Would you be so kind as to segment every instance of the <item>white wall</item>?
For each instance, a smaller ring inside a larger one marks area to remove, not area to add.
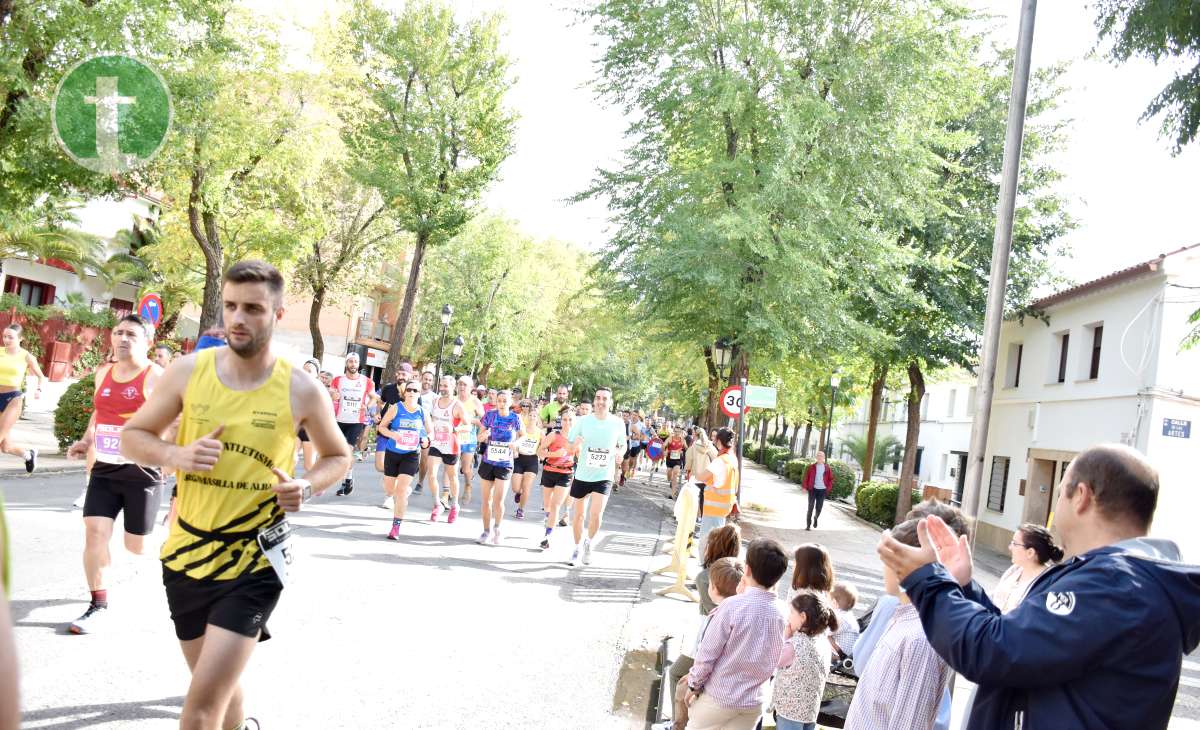
[[[62,305],[68,293],[79,292],[89,300],[106,303],[115,298],[133,302],[136,306],[136,288],[127,284],[117,284],[110,293],[99,277],[89,276],[81,280],[73,271],[67,271],[54,267],[21,259],[3,259],[4,278],[11,276],[47,283],[54,286],[56,303]]]

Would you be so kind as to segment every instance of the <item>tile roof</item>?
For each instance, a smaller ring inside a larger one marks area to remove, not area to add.
[[[1163,260],[1167,258],[1189,250],[1200,248],[1200,242],[1167,253],[1161,254],[1154,258],[1114,272],[1098,278],[1060,291],[1032,302],[1031,307],[1035,309],[1044,309],[1067,300],[1144,276],[1159,271]]]

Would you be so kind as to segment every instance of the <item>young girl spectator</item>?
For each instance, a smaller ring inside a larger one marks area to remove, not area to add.
[[[838,626],[830,638],[833,649],[836,654],[851,656],[860,632],[858,622],[853,612],[854,607],[857,601],[857,590],[852,584],[840,582],[834,585],[830,593],[835,609]]]
[[[825,682],[829,672],[833,650],[828,639],[828,631],[836,631],[839,627],[839,621],[831,603],[823,594],[803,590],[792,598],[783,651],[781,655],[772,698],[777,730],[815,730]]]
[[[814,542],[797,546],[794,555],[794,566],[791,584],[786,597],[789,602],[798,592],[806,590],[821,593],[827,598],[835,583],[835,576],[830,555],[824,547]]]

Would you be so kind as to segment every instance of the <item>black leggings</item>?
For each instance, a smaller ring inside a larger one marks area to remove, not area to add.
[[[808,500],[806,526],[811,526],[816,519],[819,519],[825,498],[826,490],[818,490],[814,488],[808,491]],[[814,505],[815,507],[815,516],[814,513]]]

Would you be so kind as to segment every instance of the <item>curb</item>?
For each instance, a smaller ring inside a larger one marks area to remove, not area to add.
[[[40,467],[32,474],[26,473],[22,470],[6,470],[0,471],[0,478],[34,478],[45,475],[54,475],[80,473],[86,473],[86,465],[82,463],[78,465],[67,465]]]

